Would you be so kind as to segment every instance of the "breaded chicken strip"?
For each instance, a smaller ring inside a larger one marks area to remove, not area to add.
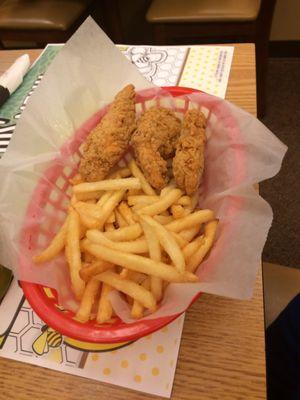
[[[85,143],[83,151],[83,156],[80,163],[79,171],[85,181],[94,181],[103,180],[110,170],[121,158],[127,149],[131,135],[136,127],[135,120],[135,93],[134,86],[130,84],[123,88],[116,96],[107,113],[89,135]]]
[[[197,110],[188,110],[184,117],[182,130],[177,144],[175,156],[173,160],[173,173],[177,184],[180,189],[185,190],[188,195],[192,194],[196,191],[203,173],[204,167],[204,153],[206,138],[205,132],[206,124],[206,119],[203,113]]]
[[[136,159],[144,174],[149,183],[156,189],[161,189],[167,184],[167,164],[165,160],[174,154],[175,147],[181,128],[181,120],[177,118],[172,110],[161,107],[152,107],[144,113],[138,121],[136,130],[132,136],[131,143],[134,149]]]

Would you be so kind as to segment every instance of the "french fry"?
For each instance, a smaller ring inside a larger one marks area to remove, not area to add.
[[[189,243],[182,249],[184,257],[185,257],[186,263],[188,263],[189,258],[195,253],[204,242],[204,235],[202,235],[198,237],[191,242]]]
[[[163,197],[173,189],[173,187],[169,187],[167,186],[163,188],[160,193],[160,197]]]
[[[94,211],[95,205],[92,205],[85,202],[79,201],[78,202],[74,204],[74,208],[78,213],[79,214],[81,223],[87,228],[93,228],[97,226],[98,222],[97,218],[91,214],[94,213],[95,215]]]
[[[141,236],[142,232],[142,228],[141,228],[140,224],[136,223],[134,225],[126,226],[123,228],[116,229],[112,231],[104,233],[105,237],[111,240],[116,241],[127,241],[134,240]]]
[[[145,205],[143,204],[135,204],[135,205],[131,207],[132,211],[136,212],[135,213],[139,210],[145,207]]]
[[[76,197],[78,201],[85,201],[93,199],[97,200],[98,199],[102,196],[103,192],[104,191],[95,191],[95,192],[77,193],[76,192]]]
[[[121,200],[125,192],[124,190],[119,190],[114,192],[112,196],[106,201],[102,207],[101,216],[99,222],[97,226],[98,229],[102,229],[105,223],[118,204]]]
[[[103,190],[112,191],[116,191],[132,189],[141,189],[141,184],[138,178],[121,178],[119,179],[112,179],[104,180],[96,182],[90,182],[78,184],[73,187],[73,191],[75,194],[80,193],[94,192]]]
[[[132,211],[136,212],[141,209],[143,209],[146,205],[147,204],[138,203],[136,204],[135,205],[131,207]],[[170,216],[169,212],[167,210],[160,212],[160,215],[165,215]],[[152,203],[148,203],[150,204],[148,205],[156,203],[153,200]]]
[[[51,260],[57,256],[63,249],[65,246],[65,242],[69,218],[67,217],[61,228],[51,241],[47,248],[40,253],[40,254],[33,257],[33,261],[36,263],[42,263],[47,262]]]
[[[79,173],[77,174],[72,178],[69,179],[70,184],[73,186],[80,183],[84,182],[84,180],[83,180],[81,175]]]
[[[113,193],[113,191],[107,191],[109,192],[105,192],[100,198],[97,203],[97,205],[98,205],[100,209],[112,195]]]
[[[123,228],[128,226],[127,222],[125,220],[120,213],[116,207],[115,211],[115,215],[117,224],[118,224],[119,228]]]
[[[128,278],[136,283],[141,284],[147,277],[148,276],[142,273],[130,270],[128,270]]]
[[[192,212],[194,211],[197,205],[198,201],[198,195],[199,194],[195,193],[190,197],[191,199],[191,204],[188,206],[186,207]]]
[[[129,168],[128,167],[124,167],[119,169],[116,171],[116,175],[117,174],[122,178],[126,178],[131,176],[132,174]]]
[[[136,196],[144,194],[144,192],[140,189],[129,189],[127,193],[129,197],[130,196]]]
[[[142,172],[137,165],[136,162],[132,159],[129,163],[129,165],[128,166],[133,176],[139,180],[142,188],[145,194],[150,195],[156,195],[155,191],[148,182]],[[131,188],[134,189],[136,188]]]
[[[190,228],[196,225],[197,225],[208,222],[214,219],[214,215],[213,211],[205,209],[206,210],[200,210],[186,216],[182,218],[169,223],[168,223],[165,227],[171,231],[178,232],[182,231],[182,230]]]
[[[119,267],[122,268],[121,273],[120,271],[119,275],[122,279],[126,278],[133,281],[134,282],[140,284],[147,278],[147,275],[135,271],[129,270],[126,268]]]
[[[98,205],[87,203],[87,201],[83,202],[84,201],[77,201],[73,206],[76,211],[80,214],[81,212],[91,216],[91,217],[98,218],[99,216],[97,212],[97,210],[100,210],[100,208],[96,206]]]
[[[192,213],[191,208],[190,210],[189,206],[184,206],[183,208],[184,212],[182,217],[186,216]]]
[[[131,313],[132,318],[138,319],[143,317],[143,313],[144,309],[143,305],[137,300],[135,298],[132,306]],[[146,289],[149,291],[150,287],[150,281],[149,277],[143,281],[141,285]]]
[[[156,302],[154,297],[151,292],[140,285],[136,283],[129,280],[120,278],[119,274],[109,271],[107,271],[95,276],[95,278],[109,285],[123,293],[124,293],[135,299],[140,303],[146,308],[153,312],[156,310]]]
[[[82,280],[86,282],[88,282],[92,277],[109,269],[113,268],[114,265],[106,261],[101,260],[97,260],[88,265],[83,268],[80,269],[79,274]]]
[[[118,210],[127,223],[129,225],[133,225],[136,223],[133,217],[133,214],[131,210],[128,206],[126,202],[124,201],[122,201],[118,207]]]
[[[183,196],[177,200],[176,204],[184,206],[191,206],[192,202],[191,203],[191,198],[189,196],[185,195]]]
[[[152,227],[153,227],[161,245],[169,256],[173,263],[176,269],[181,273],[185,271],[185,260],[182,252],[179,246],[174,238],[170,232],[162,225],[157,222],[149,216],[145,215],[141,216],[141,220],[145,221],[147,223]]]
[[[91,279],[87,284],[84,291],[80,304],[79,308],[75,316],[76,320],[83,323],[87,322],[90,318],[91,311],[98,291],[100,286],[100,281],[96,279]]]
[[[129,272],[130,272],[127,268],[123,268],[119,275],[122,279],[126,279],[127,278],[128,280],[129,276]]]
[[[97,230],[89,230],[86,234],[86,236],[90,242],[94,243],[101,244],[112,249],[122,251],[129,253],[142,254],[148,252],[148,245],[146,239],[142,238],[131,241],[114,242],[107,238],[104,233]]]
[[[138,301],[136,300],[134,300],[132,305],[131,312],[131,317],[135,319],[139,319],[143,317],[143,313],[144,309],[143,305]]]
[[[101,293],[99,301],[98,310],[96,319],[97,323],[101,324],[106,322],[110,320],[112,316],[113,309],[110,301],[108,297],[109,294],[112,289],[112,288],[109,284],[103,283],[102,286]]]
[[[87,205],[88,204],[92,204],[95,205],[96,203],[96,199],[90,199],[86,200]]]
[[[117,167],[117,168],[112,170],[112,172],[105,178],[108,179],[125,178],[132,176],[131,172],[128,167]]]
[[[171,234],[181,249],[185,247],[188,243],[188,241],[184,239],[181,235],[175,232],[170,231]]]
[[[174,221],[173,217],[172,216],[156,215],[152,217],[154,218],[152,219],[154,219],[159,223],[163,225],[166,225]]]
[[[189,260],[188,264],[187,265],[187,270],[193,272],[197,269],[198,265],[199,265],[210,250],[213,244],[215,238],[218,222],[218,220],[214,220],[209,222],[205,225],[204,232],[204,242],[198,249]]]
[[[80,218],[83,224],[88,228],[103,228],[103,220],[108,220],[114,222],[113,210],[115,202],[120,200],[120,192],[106,192],[99,200],[97,204],[89,204],[85,202],[78,201],[74,206],[80,215]]]
[[[192,226],[191,228],[180,231],[180,236],[187,241],[190,242],[198,233],[200,231],[201,225],[195,225],[197,226]]]
[[[146,218],[142,217],[141,218],[141,223],[145,237],[148,243],[148,246],[150,258],[154,261],[158,261],[158,263],[161,259],[161,249],[158,237],[155,233],[155,229],[152,224],[149,224]]]
[[[113,224],[116,220],[114,210],[107,219],[106,222],[107,223]]]
[[[73,194],[71,198],[70,203],[73,207],[74,205],[74,203],[75,205],[77,201],[78,201],[75,195]]]
[[[180,205],[176,204],[173,204],[171,207],[171,212],[174,218],[177,219],[181,218],[185,216],[185,212],[184,208]]]
[[[164,280],[170,282],[197,282],[198,280],[197,276],[186,271],[180,274],[173,266],[160,262],[157,262],[142,256],[119,251],[109,248],[99,244],[94,244],[86,240],[83,245],[84,249],[88,251],[96,257],[131,270],[159,277]]]
[[[155,234],[154,229],[146,222],[142,220],[141,223],[148,245],[150,258],[154,261],[161,261],[161,250],[158,238]],[[150,276],[150,283],[151,291],[155,298],[157,302],[161,300],[162,296],[162,279],[156,276]]]
[[[113,223],[106,222],[104,226],[105,233],[106,232],[110,232],[115,231],[115,228]]]
[[[66,257],[68,262],[70,274],[71,281],[71,285],[74,293],[77,299],[81,299],[84,292],[85,286],[85,282],[81,278],[79,274],[81,267],[80,237],[80,223],[79,214],[72,207],[69,212],[66,239]]]
[[[166,187],[163,188],[160,193],[160,197],[162,197],[169,193],[170,191],[176,187],[175,181],[173,180],[171,180]]]
[[[159,196],[151,195],[153,196],[147,195],[131,195],[133,196],[128,196],[127,199],[128,203],[130,206],[137,205],[137,204],[145,206],[146,205],[152,204],[160,199],[160,197]]]
[[[164,196],[158,201],[151,205],[146,206],[136,212],[140,215],[146,215],[153,216],[159,214],[163,211],[167,210],[167,208],[171,206],[176,200],[182,196],[182,191],[179,189],[172,189],[171,191]]]
[[[79,213],[81,222],[83,226],[87,228],[88,229],[92,229],[97,227],[98,226],[98,222],[96,218],[93,217],[88,214],[83,213],[85,212],[80,212],[82,213]]]

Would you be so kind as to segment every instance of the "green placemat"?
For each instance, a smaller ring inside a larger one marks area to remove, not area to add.
[[[33,65],[25,76],[22,83],[19,87],[10,97],[4,104],[0,109],[0,119],[2,123],[1,126],[5,126],[15,124],[22,110],[25,106],[27,96],[31,94],[41,79],[47,68],[62,47],[62,45],[48,45]]]

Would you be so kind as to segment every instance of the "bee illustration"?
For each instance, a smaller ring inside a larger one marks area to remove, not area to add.
[[[49,352],[49,348],[59,348],[61,345],[63,341],[61,334],[46,325],[44,325],[41,329],[42,332],[33,343],[32,346],[33,350],[36,354],[40,356]]]

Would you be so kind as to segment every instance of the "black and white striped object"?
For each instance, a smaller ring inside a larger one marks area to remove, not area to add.
[[[28,100],[34,91],[38,86],[38,85],[42,79],[43,75],[44,74],[40,74],[36,79],[33,84],[31,89],[28,93],[22,104],[20,106],[18,112],[14,115],[14,119],[16,120],[20,118],[22,112],[25,108]]]
[[[0,117],[0,158],[5,152],[14,131],[16,124],[9,124],[10,121],[6,119]],[[43,74],[39,74],[33,84],[31,89],[28,93],[23,102],[17,110],[16,114],[14,116],[14,120],[11,121],[18,120],[20,117],[22,112],[25,108],[28,100],[29,98],[37,87],[41,80],[42,80]]]
[[[14,124],[12,125],[3,127],[2,128],[0,124],[0,157],[4,154],[11,138],[14,131],[16,125]]]

